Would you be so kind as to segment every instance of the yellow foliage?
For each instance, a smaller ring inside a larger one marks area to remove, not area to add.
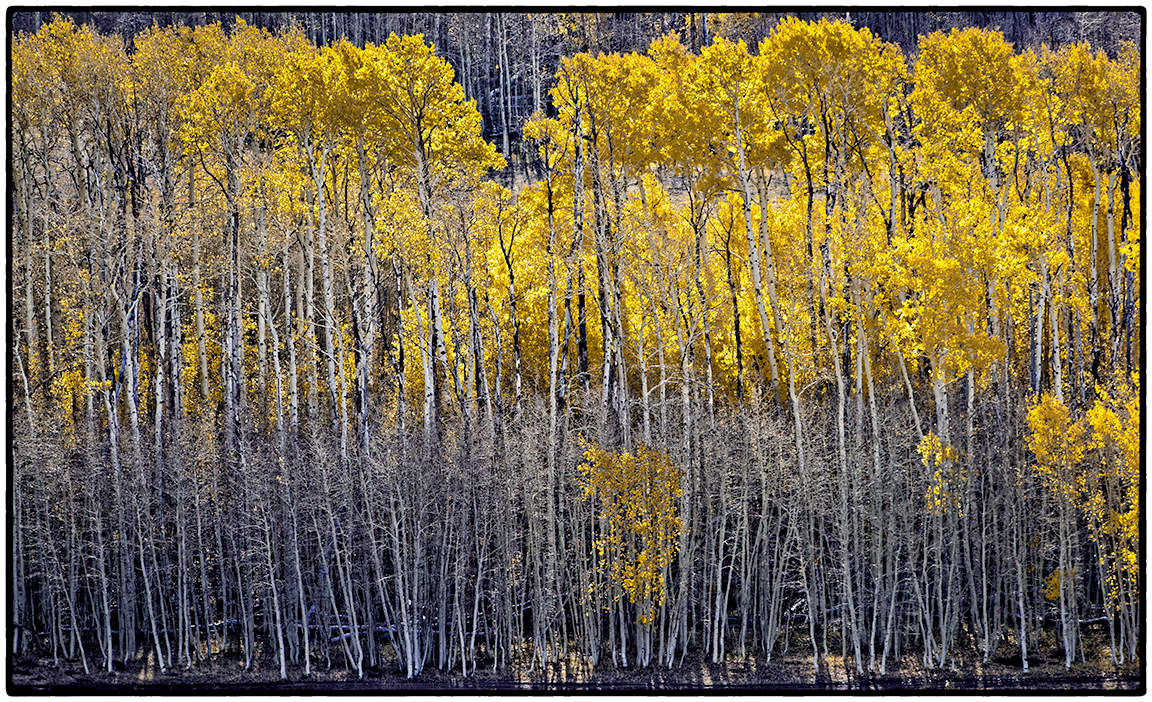
[[[1134,583],[1139,571],[1138,547],[1140,535],[1140,471],[1141,441],[1139,385],[1129,385],[1121,380],[1116,385],[1114,398],[1103,388],[1097,388],[1097,399],[1083,419],[1089,431],[1085,471],[1085,510],[1091,538],[1099,547],[1106,566],[1111,565],[1106,573],[1112,584],[1119,577],[1130,578]]]
[[[1049,489],[1055,494],[1076,503],[1082,492],[1076,473],[1085,449],[1083,423],[1072,421],[1069,410],[1050,393],[1045,393],[1041,400],[1028,411],[1027,420],[1031,433],[1028,439],[1029,447],[1036,458],[1039,471]]]
[[[916,449],[921,456],[922,463],[927,467],[938,466],[947,458],[951,458],[954,450],[949,446],[943,445],[940,438],[933,432],[929,432],[923,438]]]
[[[1090,536],[1098,547],[1111,605],[1122,590],[1118,584],[1121,578],[1131,584],[1122,591],[1133,593],[1139,569],[1139,485],[1140,427],[1138,391],[1122,382],[1118,384],[1121,400],[1112,399],[1104,388],[1097,388],[1097,400],[1080,421],[1072,421],[1068,410],[1048,393],[1027,413],[1031,433],[1029,444],[1046,485],[1053,494],[1079,507],[1088,521]]]
[[[623,588],[633,603],[638,605],[638,622],[647,625],[653,624],[656,609],[665,599],[664,571],[676,556],[682,521],[677,514],[677,500],[682,494],[682,471],[664,452],[642,445],[634,452],[615,453],[585,442],[584,461],[579,467],[583,499],[594,499],[600,504],[599,515],[607,523],[607,530],[596,543],[602,558],[607,560],[610,580]]]
[[[1069,576],[1065,578],[1063,572],[1059,569],[1054,570],[1045,580],[1045,585],[1043,591],[1045,598],[1050,601],[1055,601],[1059,599],[1062,587],[1062,582],[1066,580],[1070,583],[1074,581],[1076,568],[1073,568]]]
[[[930,514],[935,514],[954,509],[961,515],[961,491],[967,476],[960,466],[955,462],[956,452],[952,446],[946,444],[933,432],[929,432],[922,439],[917,447],[923,465],[934,470],[925,496]]]

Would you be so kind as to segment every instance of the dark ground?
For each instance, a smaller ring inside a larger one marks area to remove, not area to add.
[[[121,671],[84,673],[79,661],[63,662],[55,668],[51,659],[22,657],[10,662],[6,683],[9,695],[175,694],[188,695],[253,694],[369,694],[387,691],[406,693],[559,692],[712,692],[735,694],[758,692],[887,692],[962,691],[988,693],[1000,691],[1113,692],[1139,694],[1144,691],[1142,666],[1129,663],[1117,670],[1097,662],[1077,663],[1067,672],[1055,656],[1030,657],[1030,671],[1022,672],[1018,658],[1002,657],[986,665],[962,663],[942,670],[923,670],[918,657],[885,676],[847,676],[838,656],[828,658],[828,673],[818,678],[812,674],[811,657],[790,653],[781,661],[731,659],[714,665],[709,659],[688,659],[671,671],[657,665],[644,669],[612,668],[610,662],[593,672],[571,660],[530,672],[517,665],[498,670],[481,668],[466,679],[457,672],[444,674],[431,665],[414,680],[408,680],[394,668],[366,670],[364,680],[334,663],[330,671],[316,665],[310,677],[303,677],[303,666],[288,666],[288,681],[279,680],[277,664],[269,656],[247,672],[234,657],[201,664],[195,670],[160,673],[146,658]]]

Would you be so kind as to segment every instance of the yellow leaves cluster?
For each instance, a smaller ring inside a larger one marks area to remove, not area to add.
[[[928,432],[916,447],[923,465],[933,470],[926,497],[929,514],[937,514],[950,510],[957,510],[960,514],[961,498],[960,492],[967,477],[955,462],[956,454],[954,447],[945,443],[933,432]]]
[[[1045,393],[1039,402],[1030,409],[1027,415],[1027,422],[1031,431],[1028,441],[1029,447],[1036,459],[1038,468],[1046,484],[1053,493],[1075,502],[1081,494],[1081,486],[1075,475],[1075,471],[1084,454],[1084,425],[1080,422],[1073,422],[1069,410],[1050,393]]]
[[[955,456],[954,449],[950,446],[943,443],[939,436],[931,431],[923,437],[917,447],[917,452],[920,454],[922,463],[927,467],[938,466],[942,464],[945,459],[951,461]]]
[[[432,45],[425,43],[422,35],[399,37],[394,34],[381,46],[367,45],[357,56],[354,48],[341,46],[350,98],[366,107],[363,124],[381,143],[392,160],[412,169],[422,169],[431,176],[443,177],[447,172],[459,169],[477,177],[488,169],[501,169],[505,163],[493,146],[480,139],[480,116],[473,101],[465,101],[462,86],[455,82],[452,68],[448,62],[435,54]]]
[[[1140,80],[1140,57],[1134,46],[1128,43],[1123,46],[1117,61],[1111,61],[1102,51],[1094,55],[1088,45],[1081,43],[1049,55],[1047,59],[1053,70],[1055,87],[1059,94],[1066,96],[1067,110],[1064,118],[1068,125],[1082,125],[1086,128],[1081,134],[1096,150],[1114,150],[1119,148],[1124,134],[1138,134],[1141,115],[1138,96]]]
[[[547,172],[550,176],[555,177],[555,171],[570,157],[572,152],[570,134],[558,120],[546,117],[542,112],[537,112],[528,120],[524,124],[522,130],[523,136],[526,143],[535,147],[540,156],[544,159]]]
[[[865,101],[877,97],[871,93],[872,86],[867,79],[877,71],[894,67],[890,59],[885,60],[885,45],[878,41],[867,28],[857,29],[845,22],[821,20],[812,24],[791,16],[783,19],[760,46],[760,54],[765,56],[768,68],[765,79],[777,85],[777,90],[785,90],[785,101],[790,112],[797,114],[806,109],[826,109],[835,104],[841,117],[853,117],[864,108]],[[809,101],[819,96],[824,96],[823,105],[815,104],[803,105],[796,103]]]
[[[309,50],[287,54],[278,68],[271,106],[270,120],[273,126],[286,130],[304,141],[323,138],[336,132],[340,126],[342,101],[347,91],[344,72],[337,53],[339,48],[326,47],[320,50]]]
[[[1098,399],[1079,421],[1073,421],[1069,410],[1047,393],[1033,406],[1027,417],[1030,429],[1029,446],[1036,459],[1039,472],[1051,493],[1079,507],[1088,521],[1090,536],[1097,546],[1113,598],[1121,591],[1118,578],[1133,584],[1138,574],[1141,430],[1138,385],[1119,380],[1116,399],[1103,388],[1097,388]],[[1123,591],[1135,592],[1134,586]]]
[[[638,605],[638,621],[649,626],[654,622],[655,610],[665,599],[664,571],[676,556],[682,521],[677,514],[677,500],[682,494],[682,471],[664,452],[642,445],[634,452],[611,452],[584,441],[584,462],[579,466],[584,499],[598,500],[600,517],[607,523],[607,530],[596,543],[601,557],[607,561],[610,581],[623,587],[631,602]]]
[[[903,302],[892,300],[896,318],[892,320],[894,337],[907,339],[909,351],[924,353],[932,360],[935,372],[959,375],[974,367],[980,372],[1003,354],[1003,342],[988,336],[982,313],[987,309],[983,303],[984,291],[975,263],[970,257],[973,249],[962,235],[937,228],[934,223],[930,230],[937,235],[937,241],[925,236],[896,242],[887,266],[882,274],[889,282],[888,287],[895,292],[905,290]]]
[[[938,104],[937,110],[925,109],[929,115],[943,107],[946,112],[959,113],[969,109],[980,124],[991,122],[1002,125],[1019,110],[1022,90],[1026,79],[1015,70],[1019,61],[1011,44],[1005,41],[1001,32],[971,28],[962,30],[954,28],[947,34],[936,32],[921,39],[916,72],[918,95],[912,98],[925,108],[932,108],[931,101]]]
[[[383,257],[390,255],[395,251],[403,252],[404,256],[410,260],[426,261],[437,251],[431,235],[430,223],[424,218],[414,193],[409,190],[398,190],[378,195],[373,201],[377,212],[377,231],[380,235],[376,240],[378,256]]]
[[[1056,601],[1060,598],[1060,594],[1062,589],[1062,581],[1073,582],[1076,574],[1076,568],[1073,566],[1067,579],[1061,569],[1056,569],[1045,578],[1045,585],[1043,591],[1045,598],[1050,601]]]
[[[20,129],[39,128],[44,138],[50,138],[46,131],[54,120],[59,120],[66,133],[74,137],[83,122],[94,124],[100,119],[98,113],[123,114],[128,108],[132,87],[129,64],[120,37],[96,34],[88,25],[77,27],[71,20],[56,16],[52,22],[42,26],[35,35],[20,34],[12,44],[12,86],[14,126]]]
[[[237,17],[237,22],[227,37],[218,23],[182,32],[180,42],[184,54],[174,67],[188,72],[180,81],[187,87],[177,102],[177,114],[183,121],[177,131],[177,137],[184,145],[185,153],[206,151],[218,154],[222,160],[237,159],[243,138],[265,127],[276,69],[284,57],[287,47],[300,43],[290,31],[277,36],[248,25]]]
[[[660,101],[655,99],[659,78],[655,62],[649,56],[636,55],[602,54],[596,58],[585,52],[563,60],[557,75],[558,83],[551,94],[558,111],[558,122],[572,132],[579,122],[581,137],[588,140],[589,157],[603,159],[605,167],[620,175],[635,171],[653,160],[654,120],[649,117]]]
[[[1134,579],[1138,571],[1140,481],[1141,437],[1139,386],[1120,383],[1114,398],[1103,388],[1097,388],[1098,399],[1082,420],[1090,434],[1086,446],[1088,457],[1084,478],[1087,491],[1085,509],[1091,535],[1107,558],[1115,559],[1119,570]]]

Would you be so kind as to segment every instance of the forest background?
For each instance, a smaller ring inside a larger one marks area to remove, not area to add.
[[[103,13],[12,14],[10,85],[11,647],[105,671],[149,663],[165,673],[225,659],[299,676],[321,666],[420,674],[428,666],[469,676],[480,666],[678,666],[688,656],[772,660],[800,648],[817,676],[835,665],[860,676],[1012,656],[1118,669],[1141,656],[1139,571],[1142,156],[1138,13],[567,14]]]

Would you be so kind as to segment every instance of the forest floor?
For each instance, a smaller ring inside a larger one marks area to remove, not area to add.
[[[906,657],[904,664],[884,675],[856,676],[852,664],[847,671],[840,656],[828,656],[825,675],[814,676],[810,656],[791,652],[781,661],[732,657],[717,664],[702,656],[690,656],[671,670],[655,665],[645,668],[613,668],[610,662],[593,671],[570,660],[531,670],[515,664],[499,670],[481,668],[467,678],[429,666],[415,680],[409,680],[394,667],[366,670],[364,679],[336,664],[329,670],[317,665],[307,678],[301,666],[288,666],[288,680],[279,680],[277,664],[269,655],[245,672],[233,656],[201,664],[191,671],[158,672],[150,655],[121,671],[84,673],[79,661],[62,662],[56,667],[51,659],[27,656],[8,661],[7,691],[11,694],[219,694],[242,693],[284,694],[367,693],[389,690],[404,693],[508,691],[689,691],[774,692],[967,690],[982,693],[1001,691],[1145,691],[1142,665],[1129,663],[1117,668],[1097,662],[1079,663],[1066,670],[1055,655],[1030,656],[1030,670],[1024,673],[1017,658],[1001,657],[987,664],[959,662],[944,669],[925,670],[917,657]]]

